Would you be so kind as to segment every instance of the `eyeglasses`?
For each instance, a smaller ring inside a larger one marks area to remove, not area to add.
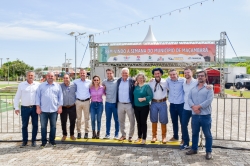
[[[197,75],[197,77],[205,77],[205,75]]]
[[[100,81],[98,80],[93,80],[96,81]]]

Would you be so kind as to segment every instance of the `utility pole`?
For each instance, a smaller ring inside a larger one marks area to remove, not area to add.
[[[1,69],[2,67],[2,59],[4,58],[0,58],[1,62]]]
[[[66,52],[65,54],[65,74],[66,72]]]
[[[9,84],[9,65],[8,61],[9,63],[9,58],[5,58],[7,59],[8,67],[8,86]]]

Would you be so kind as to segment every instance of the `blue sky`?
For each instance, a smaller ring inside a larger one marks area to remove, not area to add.
[[[19,59],[36,68],[47,66],[59,66],[64,62],[65,52],[72,61],[74,67],[75,47],[74,38],[66,34],[73,31],[90,33],[96,33],[122,26],[174,10],[200,1],[198,0],[156,0],[152,1],[138,0],[98,0],[94,1],[80,0],[55,0],[51,1],[47,0],[2,0],[0,3],[0,58],[3,58],[3,63],[6,62],[6,58],[13,60]],[[226,31],[239,57],[240,56],[250,56],[250,0],[214,0],[210,0],[201,4],[192,6],[190,10],[186,9],[159,18],[118,30],[110,31],[109,33],[95,36],[95,42],[135,42],[142,41],[146,35],[148,30],[148,26],[151,25],[155,36],[158,41],[182,41],[205,40],[219,40],[221,31]],[[78,67],[83,56],[88,39],[82,37],[77,44],[77,55]],[[89,50],[88,48],[81,67],[85,67],[89,65]],[[231,47],[227,42],[226,57],[235,57]]]

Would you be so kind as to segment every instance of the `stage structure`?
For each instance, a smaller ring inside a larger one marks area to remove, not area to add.
[[[153,66],[158,66],[172,68],[170,67],[177,68],[175,67],[182,68],[190,66],[191,67],[196,67],[200,66],[203,67],[207,64],[215,64],[221,68],[224,68],[225,56],[225,51],[226,41],[225,36],[226,32],[221,32],[219,40],[199,41],[156,41],[151,31],[151,28],[149,28],[149,32],[143,42],[130,42],[108,43],[94,43],[94,35],[89,35],[90,58],[91,76],[95,75],[99,75],[102,79],[105,78],[105,71],[108,67],[114,69],[116,77],[119,77],[121,68],[125,67],[132,68],[149,68]],[[220,96],[225,98],[224,89],[225,84],[224,77],[224,70],[221,70],[220,77],[221,78],[220,83]],[[148,41],[149,36],[155,40],[153,41]]]

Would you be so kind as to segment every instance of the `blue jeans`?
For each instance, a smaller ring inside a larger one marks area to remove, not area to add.
[[[95,128],[96,128],[95,125],[97,119],[97,131],[100,131],[101,125],[101,119],[103,111],[103,103],[101,102],[91,102],[90,108],[91,120],[92,127],[92,131],[96,131]]]
[[[106,135],[110,136],[110,131],[111,123],[112,113],[113,115],[113,116],[115,124],[115,136],[118,136],[119,130],[119,123],[118,118],[117,107],[117,103],[112,103],[106,102],[105,105],[106,121]]]
[[[182,113],[182,121],[181,125],[182,123],[181,127],[182,129],[182,133],[184,144],[184,145],[188,145],[189,146],[190,139],[189,137],[188,128],[188,124],[190,119],[192,115],[192,110],[186,110],[184,109]]]
[[[29,119],[31,116],[32,126],[32,142],[36,141],[36,139],[38,128],[38,114],[36,112],[36,106],[30,107],[21,106],[21,111],[22,127],[22,132],[23,142],[27,142],[28,140],[28,127]]]
[[[50,123],[50,130],[49,141],[50,143],[54,143],[55,141],[56,128],[56,124],[58,113],[56,112],[49,113],[45,112],[42,112],[40,115],[41,128],[42,144],[46,144],[47,142],[47,131],[48,119]]]
[[[213,140],[211,132],[211,124],[212,122],[211,115],[192,115],[192,149],[194,150],[198,150],[198,145],[199,137],[200,127],[202,127],[202,130],[205,136],[206,143],[205,148],[206,146],[206,152],[212,152],[212,142]]]
[[[178,116],[180,119],[180,124],[182,123],[181,118],[182,120],[182,113],[183,111],[184,103],[180,104],[176,104],[170,103],[170,113],[172,121],[173,126],[173,130],[174,134],[173,137],[178,140],[179,138],[178,133],[179,129],[178,120]]]

